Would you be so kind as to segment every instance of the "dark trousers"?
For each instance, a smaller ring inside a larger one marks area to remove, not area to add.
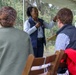
[[[34,56],[37,57],[43,57],[44,49],[43,43],[43,39],[37,39],[37,47],[33,47],[34,52]]]

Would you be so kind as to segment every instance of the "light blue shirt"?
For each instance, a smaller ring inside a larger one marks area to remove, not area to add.
[[[37,30],[37,29],[34,25],[31,29],[30,26],[30,24],[27,19],[24,24],[24,28],[23,26],[24,29],[22,29],[30,35]],[[49,23],[43,22],[45,28],[49,29],[53,27],[55,24],[55,23],[56,22],[52,21]],[[43,38],[43,31],[41,27],[41,26],[38,28],[38,38]]]
[[[60,50],[65,50],[69,43],[70,43],[70,39],[66,34],[62,33],[58,34],[56,39],[55,46],[55,51]]]

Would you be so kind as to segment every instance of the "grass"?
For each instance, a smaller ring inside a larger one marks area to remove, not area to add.
[[[44,47],[44,56],[49,56],[53,54],[54,54],[54,49],[55,51],[54,46],[52,46],[46,47],[48,46]]]

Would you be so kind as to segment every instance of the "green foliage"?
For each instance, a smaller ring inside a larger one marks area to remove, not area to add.
[[[76,14],[74,17],[74,21],[73,21],[75,24],[76,20]]]

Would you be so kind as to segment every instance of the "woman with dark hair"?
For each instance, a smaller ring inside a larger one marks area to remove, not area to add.
[[[43,56],[44,48],[44,44],[46,43],[45,40],[45,33],[44,29],[46,28],[49,29],[53,27],[54,25],[54,23],[56,18],[55,16],[54,20],[49,23],[50,24],[47,23],[43,20],[39,18],[38,17],[38,9],[35,7],[28,7],[27,10],[27,15],[29,18],[29,19],[25,21],[24,26],[24,31],[26,32],[30,35],[33,48],[35,57],[42,57]]]
[[[21,75],[24,68],[25,63],[27,58],[30,53],[33,53],[33,51],[30,41],[29,35],[23,31],[22,31],[18,29],[14,28],[15,21],[17,16],[17,14],[16,10],[11,7],[7,6],[6,7],[2,7],[0,10],[0,75]]]

